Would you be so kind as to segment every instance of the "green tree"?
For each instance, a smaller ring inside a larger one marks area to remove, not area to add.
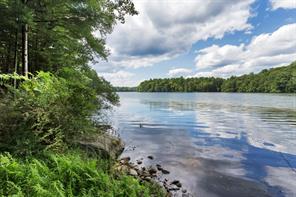
[[[0,37],[0,50],[1,54],[0,65],[0,71],[4,73],[15,72],[15,65],[19,65],[22,67],[22,72],[19,68],[18,74],[25,73],[29,71],[33,73],[40,70],[51,71],[57,71],[60,67],[69,66],[79,66],[86,65],[91,61],[100,58],[106,59],[109,53],[105,45],[106,35],[112,32],[114,25],[118,22],[124,22],[124,16],[128,14],[132,15],[137,13],[132,2],[128,0],[89,0],[85,1],[73,0],[56,1],[36,0],[0,0],[0,17],[6,20],[1,20],[0,24],[1,28]],[[15,61],[22,59],[21,65]],[[29,65],[28,71],[26,66]]]

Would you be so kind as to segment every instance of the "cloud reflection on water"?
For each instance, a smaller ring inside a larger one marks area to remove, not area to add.
[[[135,151],[126,151],[123,155],[128,155],[135,159],[149,155],[154,155],[157,161],[171,171],[171,178],[179,177],[187,188],[194,194],[204,196],[220,196],[228,191],[227,195],[234,195],[242,192],[237,188],[244,185],[245,193],[252,196],[247,190],[255,192],[253,196],[263,196],[268,193],[275,196],[281,196],[281,188],[290,196],[296,195],[295,191],[290,192],[292,186],[296,188],[295,181],[290,181],[286,186],[283,182],[284,178],[276,179],[275,173],[287,179],[296,178],[296,174],[288,176],[284,175],[288,171],[292,172],[286,161],[282,157],[282,153],[295,169],[296,159],[296,111],[293,104],[295,97],[289,95],[280,97],[271,95],[209,94],[146,94],[128,93],[120,94],[122,106],[117,110],[116,120],[122,136],[128,143],[137,147]],[[226,185],[220,184],[224,180],[233,187],[228,189]],[[252,184],[249,179],[255,180],[256,185]],[[139,128],[139,124],[143,124],[143,128]],[[215,191],[217,184],[221,186]],[[287,103],[278,104],[279,101]]]

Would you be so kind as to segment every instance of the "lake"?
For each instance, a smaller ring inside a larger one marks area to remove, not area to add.
[[[131,93],[119,93],[121,105],[114,109],[113,121],[120,135],[126,144],[126,149],[122,156],[130,156],[133,162],[144,157],[144,165],[160,164],[166,169],[171,173],[162,177],[172,180],[177,179],[181,181],[185,189],[194,196],[224,196],[228,197],[259,196],[296,196],[296,94],[252,94],[230,93]],[[151,160],[147,159],[148,154],[155,158]]]

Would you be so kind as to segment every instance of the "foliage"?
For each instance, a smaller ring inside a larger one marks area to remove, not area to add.
[[[214,78],[212,77],[208,78],[204,77],[200,78],[188,78],[186,79],[182,77],[178,78],[158,79],[153,79],[142,82],[138,87],[137,90],[141,92],[195,92],[215,92],[220,91],[220,87],[223,81],[223,79],[219,78]]]
[[[101,115],[103,111],[118,103],[118,97],[110,83],[97,76],[96,72],[87,66],[93,60],[106,59],[109,53],[105,44],[106,36],[112,32],[114,25],[118,22],[124,22],[124,16],[137,14],[133,4],[130,0],[89,0],[85,1],[73,0],[54,1],[38,0],[0,0],[0,34],[0,151],[9,151],[14,157],[7,153],[0,154],[0,196],[145,196],[162,195],[154,185],[142,185],[134,178],[123,175],[116,176],[111,172],[109,161],[98,159],[91,159],[79,153],[65,154],[72,148],[72,142],[87,134],[100,131],[92,117],[97,114]],[[29,78],[23,77],[25,46],[28,46],[29,69],[32,74]],[[28,35],[28,45],[25,39]]]
[[[252,74],[245,75],[238,77],[232,77],[224,81],[220,89],[225,92],[252,92],[275,93],[296,93],[296,62],[292,62],[289,66],[274,68],[267,70],[263,70],[257,74],[250,73]]]
[[[266,69],[257,74],[250,74],[237,77],[233,76],[227,79],[217,78],[211,77],[191,78],[187,78],[179,77],[181,78],[159,79],[152,79],[141,82],[139,86],[137,87],[137,91],[144,92],[254,92],[277,93],[296,93],[296,61],[288,66],[284,67],[274,68],[267,70]]]
[[[111,196],[128,196],[132,197],[143,196],[164,196],[163,192],[158,185],[158,187],[152,184],[147,183],[143,185],[138,182],[138,180],[130,176],[113,174],[110,167],[110,163],[105,160],[90,158],[76,152],[75,153],[59,154],[48,153],[40,158],[35,158],[31,157],[24,159],[17,159],[9,154],[0,154],[0,196],[28,196],[32,197],[36,196]]]
[[[26,24],[30,27],[28,31],[29,43],[29,67],[31,74],[41,70],[54,72],[60,68],[66,66],[83,66],[93,60],[102,58],[106,59],[109,53],[105,45],[105,40],[107,35],[112,32],[114,25],[118,22],[124,22],[125,15],[132,15],[136,14],[133,3],[129,0],[89,0],[85,1],[71,0],[55,1],[37,0],[33,1],[29,0],[0,0],[0,19],[0,25],[1,29],[0,34],[0,73],[11,73],[17,71],[20,75],[22,72],[20,61],[22,58],[22,48],[24,33],[21,28]],[[14,70],[17,64],[18,69]]]
[[[115,87],[115,91],[118,92],[133,92],[137,91],[137,87]]]
[[[1,100],[0,109],[0,113],[3,114],[0,118],[0,149],[21,154],[31,154],[45,149],[58,150],[60,151],[81,135],[93,132],[98,132],[91,119],[93,113],[100,113],[102,109],[105,109],[118,102],[118,97],[112,90],[111,84],[100,78],[90,69],[79,71],[68,68],[61,70],[58,77],[50,73],[41,71],[35,76],[22,82],[18,89],[10,88],[10,91]]]

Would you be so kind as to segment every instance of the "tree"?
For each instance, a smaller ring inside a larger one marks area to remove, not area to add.
[[[184,79],[183,77],[178,78],[162,79],[152,79],[141,82],[139,86],[137,87],[137,91],[144,92],[263,92],[286,93],[296,93],[296,62],[293,62],[288,66],[263,70],[257,74],[252,73],[236,77],[237,76],[233,76],[227,79],[217,78],[211,77],[189,78]]]
[[[0,71],[4,73],[12,73],[15,69],[16,59],[22,59],[22,71],[18,70],[19,73],[23,73],[34,72],[42,70],[56,72],[59,68],[67,66],[77,67],[86,65],[91,61],[102,58],[106,59],[109,53],[105,45],[105,41],[107,34],[111,33],[116,22],[124,22],[124,17],[128,14],[132,15],[136,14],[133,3],[129,0],[89,0],[85,1],[77,0],[52,1],[40,0],[0,0],[0,17],[4,19],[0,21],[1,30],[0,35]]]

